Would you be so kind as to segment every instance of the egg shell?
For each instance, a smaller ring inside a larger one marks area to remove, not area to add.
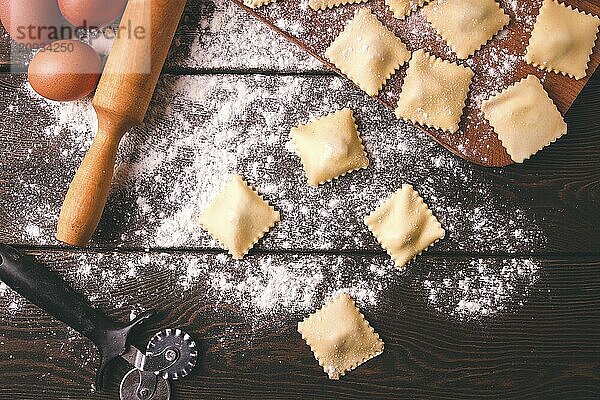
[[[5,29],[11,37],[16,42],[34,47],[40,47],[53,41],[60,39],[69,39],[73,29],[64,29],[67,28],[72,28],[63,17],[59,9],[57,0],[0,0],[0,20]]]
[[[123,13],[127,0],[58,0],[58,3],[64,17],[72,24],[78,27],[103,27],[109,25],[120,17]]]
[[[32,60],[28,69],[28,79],[33,89],[43,97],[57,101],[71,101],[80,99],[90,94],[97,86],[102,71],[102,61],[94,49],[88,45],[76,40],[65,40],[51,43],[37,53]]]

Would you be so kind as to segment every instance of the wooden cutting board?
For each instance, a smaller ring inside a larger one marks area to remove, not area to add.
[[[600,62],[600,40],[597,40],[588,68],[587,78],[576,80],[556,73],[541,71],[525,63],[523,56],[542,0],[499,0],[501,6],[511,18],[509,25],[467,61],[458,61],[469,66],[474,70],[475,74],[461,123],[461,131],[450,133],[420,126],[429,136],[457,155],[474,163],[485,166],[505,166],[513,163],[497,136],[480,111],[480,104],[482,100],[530,74],[534,74],[541,78],[545,88],[563,114],[568,110]],[[343,75],[338,69],[324,58],[325,51],[331,42],[336,38],[359,7],[370,7],[374,14],[413,51],[422,48],[449,61],[456,61],[456,57],[418,10],[404,20],[395,19],[383,0],[371,0],[361,4],[345,5],[329,10],[316,12],[309,8],[306,0],[279,0],[266,6],[253,10],[243,5],[242,0],[232,0],[237,4],[262,21],[277,32],[307,51],[331,69]],[[395,109],[407,67],[405,63],[385,85],[377,98],[390,109]],[[600,15],[600,2],[596,0],[568,0],[564,2],[586,12]],[[395,118],[391,112],[389,118]]]

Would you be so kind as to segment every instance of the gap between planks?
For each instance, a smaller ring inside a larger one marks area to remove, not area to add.
[[[41,246],[17,244],[8,244],[21,251],[28,252],[40,252],[103,253],[131,254],[135,253],[160,254],[227,254],[227,251],[219,248],[199,248],[187,247],[165,248],[155,247],[151,248],[133,247],[92,246],[85,248],[77,248],[66,246]],[[440,258],[457,259],[462,258],[466,259],[475,258],[510,259],[528,258],[533,259],[558,259],[563,260],[600,259],[600,252],[575,252],[571,253],[553,252],[536,252],[530,253],[520,252],[443,252],[429,251],[425,254],[421,254],[418,258]],[[379,257],[388,255],[384,250],[357,250],[353,249],[343,250],[293,249],[258,249],[249,251],[248,256],[275,255],[326,255]]]
[[[167,67],[162,70],[161,75],[187,76],[204,75],[256,75],[279,76],[340,76],[333,71],[325,70],[280,70],[272,69],[250,68],[198,68],[176,67]],[[0,64],[0,74],[16,75],[23,74],[27,72],[26,66],[19,64]]]

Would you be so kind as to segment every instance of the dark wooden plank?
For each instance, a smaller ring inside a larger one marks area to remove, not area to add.
[[[502,90],[530,74],[535,74],[543,80],[545,88],[563,114],[567,111],[600,62],[600,44],[596,45],[592,54],[587,78],[577,80],[558,74],[541,71],[525,62],[524,55],[542,0],[524,0],[517,2],[505,0],[499,0],[500,5],[511,18],[511,22],[489,42],[466,61],[459,60],[419,10],[401,20],[394,16],[384,1],[372,1],[367,5],[384,25],[403,41],[411,51],[423,49],[443,59],[469,66],[475,72],[461,122],[459,134],[444,132],[438,129],[421,127],[429,136],[454,153],[475,163],[486,166],[505,166],[513,163],[498,137],[483,115],[480,108],[481,101]],[[352,18],[355,11],[365,4],[356,4],[320,11],[311,10],[305,0],[280,1],[255,9],[245,6],[243,0],[234,0],[238,5],[264,22],[276,31],[314,55],[331,69],[343,74],[338,68],[326,59],[325,51]],[[407,67],[406,63],[389,79],[376,97],[392,110],[396,109]],[[595,0],[566,0],[565,3],[595,15],[600,14],[600,6]]]
[[[219,398],[338,398],[342,396],[353,399],[441,398],[456,399],[479,398],[597,398],[600,394],[600,331],[596,328],[600,322],[600,264],[596,258],[530,260],[539,266],[539,280],[531,287],[527,296],[513,299],[516,303],[495,316],[460,319],[432,306],[423,282],[441,277],[455,277],[457,270],[469,269],[472,261],[496,268],[507,260],[423,257],[404,275],[392,271],[378,279],[387,285],[375,304],[361,302],[364,313],[387,344],[384,354],[360,367],[337,382],[329,382],[296,331],[296,322],[321,303],[321,296],[337,287],[331,265],[338,258],[343,259],[344,268],[363,276],[369,275],[370,265],[386,265],[387,261],[378,256],[299,254],[252,257],[243,263],[233,263],[215,254],[107,254],[45,252],[37,254],[48,266],[61,274],[96,305],[117,319],[126,320],[132,310],[155,308],[160,311],[161,321],[149,326],[137,337],[139,346],[153,332],[164,326],[182,326],[201,343],[202,357],[200,365],[193,375],[174,384],[176,399]],[[118,383],[126,368],[120,366],[111,375],[109,392],[92,394],[90,388],[97,359],[89,342],[16,296],[11,290],[0,289],[0,399],[28,399],[40,397],[47,399],[115,398]],[[265,257],[271,257],[270,265],[316,264],[333,275],[325,277],[313,300],[315,304],[300,310],[256,317],[239,303],[225,301],[205,282],[205,272],[227,271],[243,280],[248,271],[263,264]],[[186,281],[190,264],[196,272]],[[526,261],[517,259],[508,262],[520,264]]]
[[[285,40],[227,0],[189,0],[183,17],[175,37],[167,63],[167,68],[209,69],[224,70],[250,70],[254,69],[284,71],[321,71],[325,68],[318,61]],[[10,45],[10,38],[0,26],[0,64],[14,64],[15,68],[21,68],[28,63],[31,53]],[[90,41],[101,54],[107,54],[111,41],[103,35],[98,35]]]
[[[502,254],[539,252],[598,253],[600,213],[598,207],[599,155],[600,149],[598,107],[599,80],[594,78],[581,101],[568,116],[571,133],[523,165],[494,170],[475,167],[453,156],[421,134],[417,129],[395,120],[390,112],[340,78],[325,76],[200,75],[163,77],[145,126],[132,132],[123,143],[114,191],[94,243],[101,246],[189,248],[212,248],[217,246],[195,223],[195,218],[215,195],[229,172],[240,172],[283,212],[282,222],[259,244],[258,249],[327,250],[354,249],[382,251],[361,220],[380,200],[406,182],[416,185],[448,231],[448,237],[430,250],[434,252],[472,252]],[[69,182],[91,139],[95,121],[89,102],[59,105],[47,102],[32,94],[19,75],[0,77],[0,108],[9,111],[0,116],[3,129],[0,141],[4,154],[0,171],[0,241],[36,245],[58,245],[53,236],[60,205]],[[343,106],[353,106],[372,166],[315,189],[307,186],[298,158],[288,150],[288,134],[290,127]]]

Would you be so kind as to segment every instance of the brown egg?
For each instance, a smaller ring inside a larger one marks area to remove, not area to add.
[[[33,89],[43,97],[57,101],[71,101],[80,99],[91,93],[96,87],[100,77],[102,66],[101,59],[93,48],[86,44],[76,40],[65,40],[51,43],[39,51],[30,63],[28,71],[28,78]]]
[[[64,16],[69,22],[78,27],[103,27],[110,24],[120,17],[123,13],[127,0],[58,0],[59,6]]]
[[[70,38],[72,33],[68,23],[63,18],[58,6],[57,0],[0,0],[0,19],[4,27],[8,33],[16,42],[34,47],[40,47],[53,41],[61,39]]]

